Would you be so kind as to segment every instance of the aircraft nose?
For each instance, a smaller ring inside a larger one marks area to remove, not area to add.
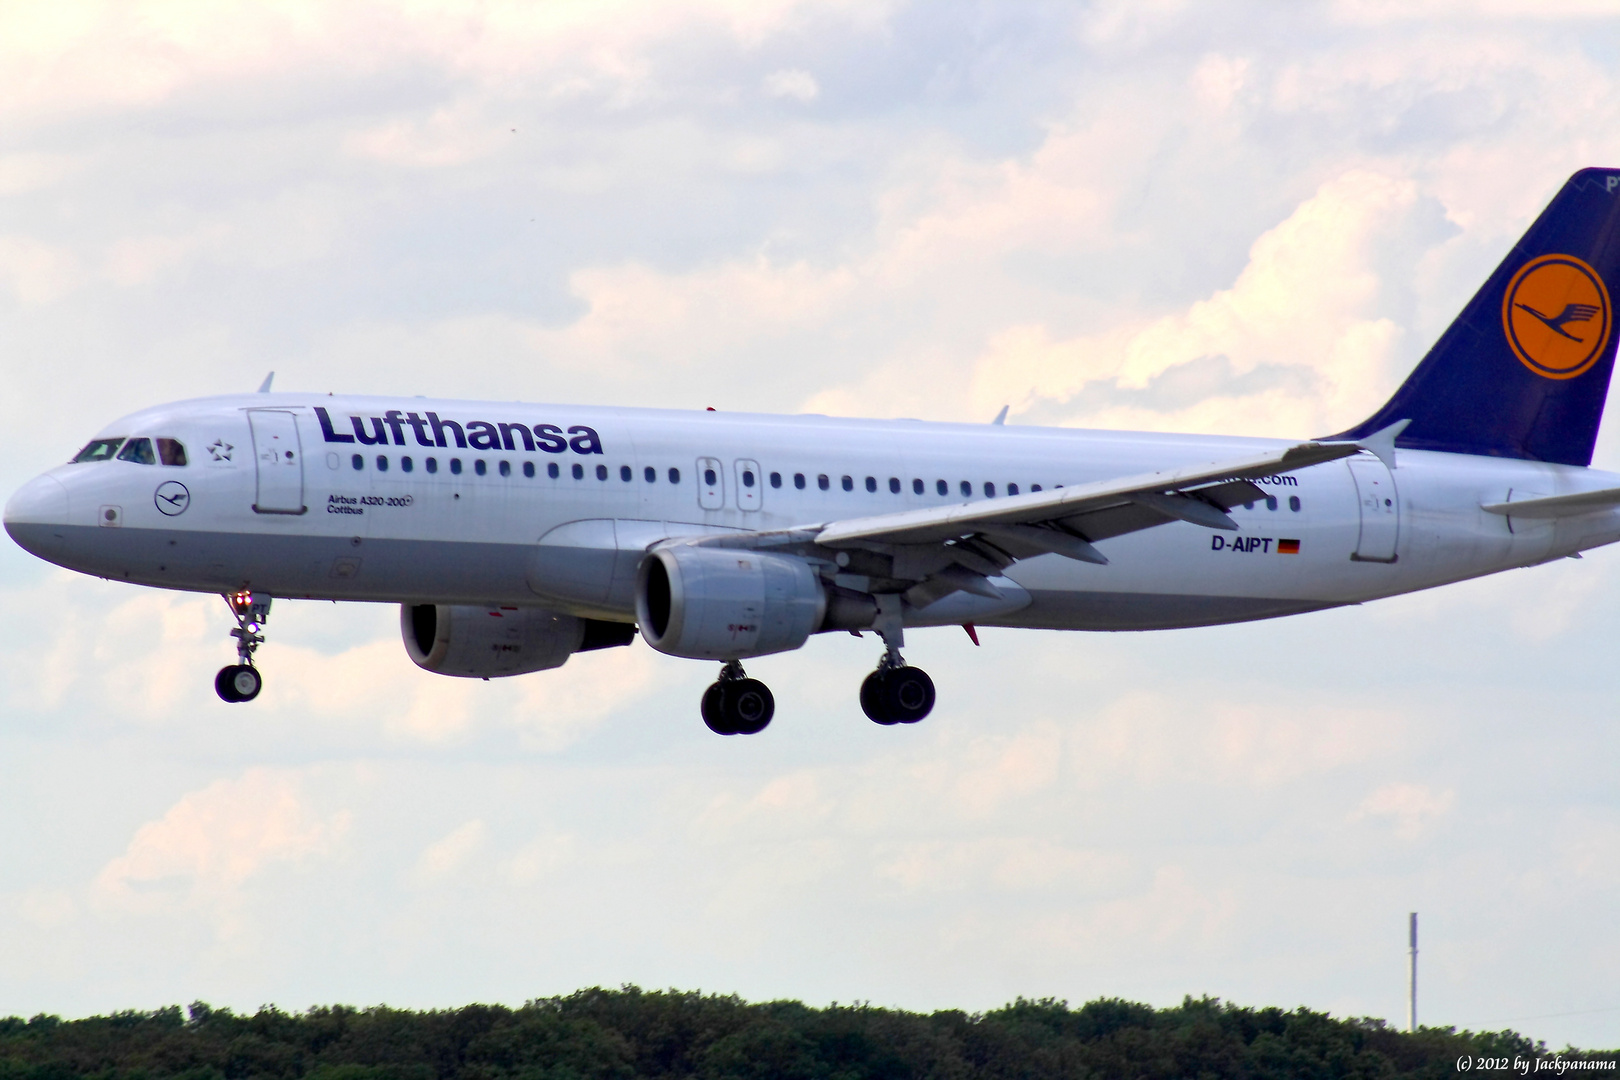
[[[34,554],[44,557],[61,543],[60,528],[67,524],[69,505],[68,494],[64,485],[52,476],[40,476],[28,482],[9,499],[4,509],[3,520],[5,529],[20,546]]]

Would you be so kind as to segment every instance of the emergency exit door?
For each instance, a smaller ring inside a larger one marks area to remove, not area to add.
[[[1395,562],[1399,520],[1399,500],[1391,471],[1379,458],[1358,456],[1346,460],[1357,490],[1360,520],[1358,543],[1352,558],[1358,561]]]
[[[294,413],[276,410],[249,410],[247,414],[254,444],[256,476],[256,497],[252,508],[256,513],[277,514],[303,514],[306,510],[303,497],[303,471],[301,447]]]

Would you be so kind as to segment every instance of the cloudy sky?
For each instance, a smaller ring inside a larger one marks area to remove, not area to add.
[[[0,483],[6,494],[120,414],[167,399],[252,389],[274,368],[279,388],[985,421],[1010,403],[1011,422],[1308,436],[1348,427],[1380,404],[1572,169],[1620,163],[1620,5],[1563,0],[1051,3],[710,0],[654,3],[5,3],[0,3]],[[146,591],[55,571],[3,541],[0,570],[0,1013],[91,1012],[202,999],[229,1006],[508,1001],[619,982],[914,1008],[990,1008],[1017,995],[1177,1002],[1186,993],[1403,1020],[1406,912],[1423,913],[1421,1020],[1471,1028],[1513,1026],[1557,1045],[1620,1046],[1619,556],[1612,551],[1416,596],[1267,624],[1144,635],[918,632],[907,654],[938,679],[941,705],[916,729],[878,729],[855,702],[875,647],[842,635],[749,666],[776,689],[779,718],[761,738],[718,740],[695,715],[712,667],[633,648],[577,658],[560,671],[485,684],[438,678],[409,665],[391,607],[277,603],[257,704],[221,705],[210,678],[232,655],[221,601]],[[1612,424],[1595,464],[1620,469]]]

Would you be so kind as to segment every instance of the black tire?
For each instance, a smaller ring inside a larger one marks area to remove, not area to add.
[[[701,700],[700,711],[706,726],[717,735],[733,735],[738,733],[728,724],[725,713],[725,698],[726,684],[717,682],[710,685],[705,691]]]
[[[860,701],[863,712],[875,723],[887,726],[899,722],[890,713],[887,705],[888,697],[885,690],[886,676],[890,673],[885,669],[880,669],[870,673],[863,681],[860,692]]]
[[[936,700],[936,692],[932,680],[923,670],[913,667],[898,667],[890,670],[884,682],[883,692],[886,711],[896,722],[908,724],[919,722],[931,712]]]
[[[242,700],[236,693],[232,681],[237,669],[235,665],[230,665],[221,669],[216,675],[214,684],[217,695],[226,703],[237,703]]]
[[[768,687],[757,679],[745,678],[731,683],[724,689],[722,712],[728,725],[736,734],[749,735],[760,733],[769,724],[774,714],[774,697]]]
[[[262,678],[254,667],[246,665],[231,665],[221,669],[217,674],[215,681],[215,690],[219,697],[227,703],[240,703],[250,701],[257,697],[262,688]]]

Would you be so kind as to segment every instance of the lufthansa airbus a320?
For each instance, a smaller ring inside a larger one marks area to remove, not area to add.
[[[1188,627],[1285,616],[1419,590],[1576,554],[1620,539],[1620,476],[1589,468],[1617,350],[1611,296],[1620,281],[1620,170],[1584,169],[1569,180],[1385,406],[1336,436],[1297,440],[440,400],[261,393],[160,405],[111,422],[71,460],[32,480],[8,500],[3,525],[16,542],[42,559],[87,574],[153,587],[223,594],[236,618],[237,661],[218,672],[215,689],[226,702],[252,701],[263,684],[255,661],[272,597],[399,603],[403,646],[417,666],[442,675],[489,678],[555,669],[576,652],[629,644],[638,633],[657,651],[722,665],[700,703],[703,720],[719,734],[759,733],[775,713],[771,691],[744,673],[742,660],[802,647],[817,633],[873,630],[883,652],[858,692],[863,711],[878,724],[916,723],[935,705],[933,681],[901,657],[907,628],[968,625],[1102,631]]]

